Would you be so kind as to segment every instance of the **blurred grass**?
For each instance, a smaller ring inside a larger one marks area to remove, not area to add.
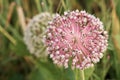
[[[78,9],[81,10],[85,10],[90,13],[93,14],[98,17],[103,21],[105,28],[108,32],[109,36],[109,42],[108,49],[104,54],[104,55],[103,59],[99,63],[95,65],[95,68],[93,73],[87,72],[92,75],[89,78],[89,80],[120,80],[120,67],[119,69],[120,63],[120,4],[120,0],[0,0],[0,80],[26,80],[24,79],[31,80],[47,80],[46,76],[44,75],[45,73],[49,76],[51,80],[55,79],[64,80],[74,80],[75,78],[72,70],[70,69],[64,70],[61,70],[55,67],[55,65],[51,64],[51,60],[48,62],[42,62],[38,59],[31,55],[30,54],[25,45],[22,38],[24,33],[23,33],[26,28],[26,26],[30,19],[35,15],[40,13],[44,11],[47,11],[51,13],[57,13],[63,14],[64,11],[69,10],[74,10]],[[35,62],[34,64],[33,60],[37,61],[37,63]],[[65,73],[64,74],[64,75],[61,74]]]

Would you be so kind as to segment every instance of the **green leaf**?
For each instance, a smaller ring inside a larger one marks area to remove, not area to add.
[[[65,68],[65,76],[63,76],[67,78],[64,80],[75,80],[75,75],[72,69],[71,68],[67,68],[66,70]]]
[[[16,40],[17,44],[16,42],[16,45],[12,45],[11,43],[10,47],[12,50],[13,51],[14,51],[16,55],[21,56],[30,55],[28,50],[26,46],[22,40]]]
[[[76,69],[74,70],[75,76],[75,80],[82,80],[84,76],[85,80],[90,80],[88,79],[92,76],[94,69],[94,67],[90,67],[90,68],[84,70]]]
[[[14,74],[8,77],[8,80],[24,80],[24,76],[18,73],[14,73]]]
[[[65,69],[63,68],[58,67],[53,64],[51,63],[53,62],[47,61],[49,62],[44,63],[46,62],[40,62],[36,64],[37,68],[33,70],[29,76],[28,75],[28,80],[34,80],[32,79],[37,80],[49,80],[47,79],[52,80],[75,80],[75,76],[72,69],[70,68]]]
[[[90,68],[84,70],[85,76],[85,80],[89,80],[89,79],[93,73],[94,71],[94,67],[90,67]]]
[[[57,76],[57,73],[55,74],[52,73],[58,70],[55,70],[55,69],[54,65],[52,70],[51,68],[51,64],[47,63],[49,65],[45,65],[47,64],[45,63],[40,62],[40,63],[35,64],[37,65],[37,68],[33,70],[29,76],[28,75],[28,80],[49,80],[47,79],[52,80],[56,80],[54,76]]]

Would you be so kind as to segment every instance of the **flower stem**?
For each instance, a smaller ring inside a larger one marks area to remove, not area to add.
[[[76,69],[75,72],[75,80],[85,80],[84,70],[82,70]]]
[[[80,80],[85,80],[84,70],[81,70],[81,77],[82,79]]]
[[[76,69],[75,74],[76,72],[75,80],[78,80],[78,69]]]

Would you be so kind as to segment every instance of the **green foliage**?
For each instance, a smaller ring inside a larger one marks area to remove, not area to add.
[[[85,80],[89,80],[89,79],[92,75],[94,71],[94,67],[92,67],[85,70]]]
[[[116,12],[120,20],[120,7],[119,3],[120,5],[120,0],[118,0],[117,3],[116,8]]]
[[[30,54],[26,46],[23,41],[24,40],[17,40],[16,38],[16,43],[17,41],[16,45],[11,44],[10,47],[12,51],[14,51],[17,56],[23,56],[30,55]]]
[[[49,62],[46,63],[40,62],[35,64],[37,64],[37,67],[34,68],[33,71],[28,77],[29,80],[34,80],[32,79],[37,80],[49,80],[47,79],[52,80],[58,80],[56,79],[63,80],[75,80],[75,76],[73,72],[70,68],[66,69],[60,68],[56,68],[58,67],[53,64]]]
[[[85,10],[90,13],[95,15],[101,19],[103,21],[105,28],[108,32],[109,36],[108,45],[108,49],[104,54],[104,56],[98,64],[97,64],[92,68],[91,68],[84,70],[85,80],[120,80],[120,70],[119,65],[120,67],[120,61],[119,57],[120,53],[120,7],[120,0],[0,0],[0,80],[77,80],[75,79],[81,80],[82,76],[80,75],[82,74],[80,70],[72,70],[70,67],[67,69],[62,68],[55,65],[52,62],[49,58],[45,61],[35,57],[36,56],[30,55],[30,54],[23,40],[24,31],[22,30],[27,26],[23,26],[24,23],[27,24],[32,17],[44,11],[47,11],[51,13],[55,13],[57,12],[61,14],[63,14],[64,11],[69,10],[74,10],[78,9],[81,10]],[[19,21],[24,17],[25,18],[24,22],[23,22]],[[24,14],[18,12],[20,8],[23,13]],[[33,58],[31,60],[30,56],[31,57]]]

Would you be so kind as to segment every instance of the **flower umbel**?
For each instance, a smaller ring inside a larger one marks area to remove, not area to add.
[[[68,63],[71,62],[72,69],[73,68],[85,69],[90,67],[94,65],[92,64],[99,62],[100,58],[104,57],[103,56],[103,53],[106,49],[108,44],[107,43],[108,35],[106,31],[104,30],[103,25],[103,24],[99,19],[92,15],[87,13],[84,11],[80,11],[80,13],[78,10],[70,12],[65,12],[63,16],[61,16],[58,14],[56,14],[56,17],[49,23],[49,27],[46,33],[45,39],[45,43],[47,47],[48,52],[54,63],[60,66],[64,66],[66,68],[68,67]]]
[[[52,18],[53,17],[49,14],[51,13],[46,12],[42,12],[44,13],[41,13],[33,17],[33,19],[29,22],[27,27],[25,31],[24,37],[24,41],[28,48],[31,54],[33,54],[37,57],[45,57],[46,55],[45,47],[42,41],[42,37],[44,34],[48,24],[48,20],[49,22]]]

